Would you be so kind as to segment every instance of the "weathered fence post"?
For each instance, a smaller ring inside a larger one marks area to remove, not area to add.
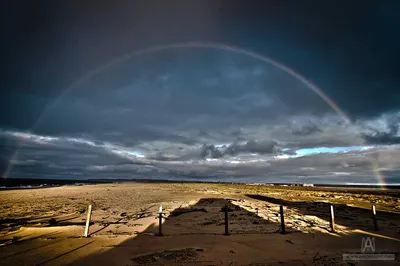
[[[224,235],[230,235],[229,233],[228,222],[229,224],[228,217],[228,212],[232,212],[234,210],[232,210],[226,205],[220,209],[222,210],[220,211],[224,212],[225,216],[225,231]]]
[[[284,206],[280,205],[280,212],[281,228],[281,234],[285,234],[285,227],[284,216],[284,212],[283,207]]]
[[[159,218],[158,216],[159,220],[159,231],[158,236],[163,236],[162,229],[162,218],[163,220],[162,211],[162,206],[160,206],[159,209]]]
[[[225,205],[225,235],[229,235],[228,222],[228,207],[229,206]]]
[[[87,218],[86,223],[84,235],[84,237],[88,237],[89,235],[89,229],[91,216],[92,210],[92,205],[89,205],[88,208]]]
[[[331,203],[330,205],[330,228],[332,233],[336,232],[335,231],[334,226],[335,226],[334,213],[333,205]]]
[[[378,228],[376,216],[376,210],[375,205],[372,205],[372,214],[374,229],[376,231],[378,231]]]

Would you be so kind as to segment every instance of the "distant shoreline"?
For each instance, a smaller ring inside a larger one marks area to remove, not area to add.
[[[31,189],[55,187],[67,185],[74,185],[78,186],[83,185],[106,184],[130,182],[145,183],[193,183],[216,184],[258,185],[263,186],[273,186],[310,189],[317,188],[328,188],[365,189],[382,189],[381,185],[356,183],[354,184],[312,184],[290,183],[254,183],[232,182],[226,182],[218,181],[218,182],[194,180],[185,180],[139,179],[88,179],[84,180],[62,179],[16,178],[0,178],[0,190],[27,189]],[[400,184],[386,184],[384,188],[391,190],[400,190]]]

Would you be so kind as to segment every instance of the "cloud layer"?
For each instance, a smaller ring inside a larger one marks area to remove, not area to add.
[[[120,143],[100,140],[60,136],[48,136],[12,131],[1,131],[2,159],[4,173],[8,167],[7,175],[31,177],[118,178],[157,178],[219,180],[254,182],[283,182],[299,180],[330,183],[340,182],[373,183],[377,181],[374,171],[378,169],[384,174],[387,182],[396,182],[396,176],[400,171],[400,146],[393,144],[371,143],[372,137],[376,136],[376,130],[371,131],[371,125],[385,121],[387,116],[371,121],[360,121],[351,126],[325,124],[324,120],[313,120],[321,130],[306,135],[294,133],[288,123],[263,135],[268,137],[261,140],[250,139],[246,140],[236,140],[231,143],[218,143],[212,138],[213,132],[198,134],[192,139],[188,136],[179,140],[167,137],[163,141],[156,139],[131,146],[125,146]],[[239,133],[243,139],[247,139],[247,131],[243,130]],[[110,138],[121,135],[115,131]],[[255,127],[254,131],[267,133]],[[270,137],[281,135],[280,139]],[[343,131],[341,135],[336,134],[339,130]],[[232,134],[234,139],[239,134]],[[290,136],[295,137],[295,141]]]
[[[1,173],[6,176],[98,178],[192,178],[214,180],[281,181],[312,178],[326,182],[369,182],[376,180],[373,168],[380,168],[391,183],[400,169],[400,111],[385,112],[379,116],[354,118],[351,124],[336,113],[315,93],[293,77],[274,67],[245,56],[218,51],[184,49],[136,57],[114,66],[71,89],[55,101],[35,95],[27,97],[26,113],[36,108],[39,102],[49,107],[29,131],[23,131],[17,126],[12,129],[3,128],[0,132],[1,158]]]

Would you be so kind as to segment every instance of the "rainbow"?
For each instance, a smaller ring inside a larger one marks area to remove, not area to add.
[[[384,176],[379,170],[377,162],[375,160],[371,160],[372,166],[373,171],[379,182],[379,184],[381,187],[381,189],[385,189],[387,188]]]
[[[60,101],[67,93],[101,72],[117,64],[139,55],[148,54],[168,50],[184,48],[202,48],[227,51],[248,56],[274,66],[290,75],[302,83],[313,91],[323,100],[344,120],[346,124],[351,124],[351,121],[344,111],[340,109],[338,105],[316,85],[291,68],[269,57],[255,52],[230,45],[220,43],[202,42],[186,42],[182,43],[178,43],[163,45],[153,46],[138,50],[135,50],[117,57],[105,64],[88,72],[75,81],[61,92],[59,96],[42,112],[38,119],[34,124],[31,129],[34,129],[48,111]],[[373,164],[374,172],[383,188],[385,187],[384,177],[380,174],[376,164]],[[16,157],[22,143],[16,150],[10,161]],[[6,171],[6,175],[7,177],[11,169],[11,164],[10,164]]]
[[[248,56],[255,59],[262,61],[276,67],[281,70],[287,73],[298,80],[312,90],[324,100],[345,122],[349,124],[351,123],[349,117],[339,108],[337,104],[316,85],[294,70],[275,60],[263,55],[247,50],[233,46],[224,44],[216,43],[192,42],[188,42],[186,43],[181,43],[158,46],[153,46],[143,49],[134,51],[120,56],[97,68],[90,71],[78,79],[65,89],[61,93],[49,107],[47,107],[39,117],[39,118],[33,126],[32,129],[39,123],[44,114],[70,91],[101,72],[117,64],[127,60],[133,57],[145,54],[149,54],[166,50],[185,48],[205,48],[217,50],[222,50],[236,53]]]

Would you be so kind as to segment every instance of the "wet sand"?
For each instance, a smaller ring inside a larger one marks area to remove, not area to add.
[[[282,265],[400,265],[400,191],[331,189],[192,183],[121,183],[108,184],[0,191],[0,260],[2,265]],[[343,261],[342,253],[361,252],[362,236],[375,236],[376,252],[390,252],[396,254],[396,261]],[[88,238],[82,238],[89,203],[93,205],[91,224]],[[163,227],[163,237],[157,236],[158,226],[157,213],[160,205],[164,207],[165,217]],[[224,213],[220,209],[226,205],[233,211],[228,213],[230,236],[224,236]],[[371,215],[371,201],[376,203],[379,231],[374,230]],[[332,202],[335,212],[335,233],[330,232],[329,219],[329,207]],[[280,234],[279,205],[284,207],[286,234]]]

